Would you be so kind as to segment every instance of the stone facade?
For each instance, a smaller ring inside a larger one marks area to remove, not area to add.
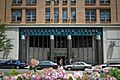
[[[100,0],[96,0],[96,3],[94,4],[85,4],[85,0],[76,0],[76,4],[75,5],[71,5],[71,0],[68,0],[68,3],[65,5],[62,4],[62,0],[59,0],[59,4],[57,5],[55,5],[53,0],[50,1],[52,2],[48,5],[46,4],[46,0],[37,0],[37,3],[35,4],[26,4],[26,0],[22,0],[22,4],[12,4],[12,0],[0,0],[0,22],[6,24],[7,29],[6,33],[8,36],[8,38],[12,39],[12,43],[14,46],[14,47],[9,54],[8,58],[11,59],[18,59],[22,56],[20,56],[21,52],[20,43],[21,34],[20,36],[19,28],[31,27],[32,28],[39,27],[43,28],[56,27],[67,27],[72,28],[76,27],[81,28],[79,27],[84,28],[84,27],[89,28],[89,27],[94,28],[98,27],[103,28],[103,35],[101,36],[101,40],[103,48],[101,48],[98,52],[102,51],[102,54],[98,53],[95,56],[96,52],[96,47],[95,45],[93,49],[94,56],[92,57],[98,56],[99,60],[98,61],[104,62],[108,61],[107,56],[111,57],[110,56],[110,54],[113,54],[112,58],[117,60],[120,59],[119,50],[119,40],[120,36],[119,36],[120,18],[120,8],[119,10],[120,4],[120,0],[110,0],[110,4],[100,4]],[[101,22],[100,19],[100,9],[110,9],[111,11],[111,21],[109,22]],[[85,19],[85,10],[87,9],[95,9],[96,11],[96,21],[94,22],[86,22]],[[13,9],[21,9],[22,11],[22,21],[20,22],[12,22],[12,16],[11,14]],[[36,21],[34,22],[26,22],[26,9],[36,9]],[[63,23],[62,20],[62,10],[63,8],[67,8],[68,12],[68,18],[66,23]],[[45,20],[45,8],[50,8],[51,10],[50,17],[50,23],[46,23]],[[54,8],[59,8],[59,21],[58,23],[54,23]],[[76,8],[76,21],[75,23],[71,23],[71,8]],[[111,43],[115,44],[113,52],[108,55],[107,55],[111,49],[110,43],[113,44]],[[79,55],[83,55],[82,52],[87,51],[85,50],[81,50],[81,49],[77,51],[81,51],[80,53],[82,53]],[[93,38],[94,43],[92,44],[94,45],[97,43],[94,41],[96,35],[94,35]],[[25,44],[23,44],[24,50],[22,51],[27,51],[25,47]],[[46,53],[50,50],[48,49],[47,48],[45,53]],[[76,51],[75,56],[77,53],[76,49],[73,49],[73,51]],[[31,52],[33,51],[31,47],[30,49],[30,53]],[[84,59],[86,59],[86,56],[84,55]],[[23,55],[23,56],[27,56],[27,54]],[[48,54],[44,54],[43,56],[45,56]],[[95,57],[93,61],[95,61],[96,58]],[[42,49],[40,49],[38,50],[42,51]],[[29,54],[33,55],[33,53],[31,53]],[[34,51],[37,52],[37,49]],[[83,58],[83,57],[80,56],[80,58]],[[103,57],[104,58],[99,58],[99,57]],[[2,60],[2,56],[0,57]],[[42,56],[41,54],[37,54],[40,55]],[[63,52],[67,52],[65,51],[63,51]],[[46,59],[48,58],[46,57],[45,57]],[[27,58],[29,57],[24,57]],[[62,52],[62,48],[61,50]],[[2,55],[4,54],[0,54]],[[94,62],[93,64],[95,64]]]

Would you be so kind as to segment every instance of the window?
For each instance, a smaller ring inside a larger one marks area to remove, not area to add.
[[[67,48],[67,36],[55,36],[55,48]]]
[[[46,4],[50,4],[50,0],[46,0]]]
[[[88,47],[92,47],[92,36],[72,36],[72,48],[77,48]]]
[[[100,4],[110,4],[110,0],[100,0]]]
[[[68,15],[67,10],[68,9],[63,9],[62,12],[62,18],[63,22],[67,22]]]
[[[86,10],[85,10],[86,22],[95,22],[96,20],[96,10],[94,9],[88,9]]]
[[[67,4],[67,0],[63,0],[63,4]]]
[[[95,4],[96,2],[96,0],[85,0],[85,4]]]
[[[76,0],[71,0],[71,5],[75,5],[76,4]]]
[[[21,22],[22,20],[22,10],[20,9],[18,10],[12,10],[12,21],[15,22]]]
[[[76,22],[76,10],[77,9],[73,8],[71,10],[71,22]]]
[[[12,4],[21,4],[22,2],[22,0],[12,0]]]
[[[27,9],[26,12],[26,21],[29,22],[35,22],[36,20],[36,10],[34,9]]]
[[[111,14],[110,9],[101,9],[100,12],[100,21],[103,22],[110,22],[111,20]]]
[[[56,8],[54,10],[54,21],[55,23],[59,22],[59,10],[60,9]]]
[[[50,8],[46,8],[45,16],[45,20],[46,22],[50,22]]]
[[[36,0],[26,0],[26,3],[29,4],[36,4]]]
[[[44,47],[45,48],[49,48],[50,46],[50,37],[48,36],[30,36],[29,39],[29,47],[38,47],[43,48]]]

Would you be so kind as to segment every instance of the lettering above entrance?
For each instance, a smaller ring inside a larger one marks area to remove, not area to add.
[[[96,34],[102,35],[102,28],[20,28],[20,32],[19,30],[20,34],[21,35],[98,35]]]

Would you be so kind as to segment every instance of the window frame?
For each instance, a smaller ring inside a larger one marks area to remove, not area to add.
[[[96,4],[96,0],[85,0],[85,4],[87,5],[88,4]]]
[[[109,9],[100,9],[100,22],[111,22],[111,10]],[[102,18],[102,19],[101,20],[101,18]]]
[[[62,0],[62,4],[65,5],[67,4],[67,0]]]
[[[59,21],[59,8],[54,8],[54,18],[54,23],[58,23]],[[57,16],[56,15],[55,14],[57,13]],[[57,12],[55,13],[56,10]],[[56,16],[57,18],[56,20]]]
[[[71,5],[75,5],[76,4],[76,0],[71,0]]]
[[[75,23],[76,21],[76,8],[71,8],[71,22]]]
[[[11,15],[12,13],[12,17],[11,21],[14,22],[22,22],[22,9],[13,9],[10,11],[12,11]],[[17,19],[20,17],[20,20]],[[14,18],[15,16],[15,20]],[[15,12],[15,13],[14,14],[14,12]],[[15,14],[17,15],[14,15]]]
[[[46,23],[50,23],[50,17],[52,16],[50,15],[51,14],[50,8],[47,8],[45,9],[45,21]],[[50,12],[48,13],[48,12]],[[47,15],[48,14],[48,15]]]
[[[50,5],[51,1],[52,0],[46,0],[46,5]]]
[[[96,22],[96,19],[97,17],[96,17],[96,9],[85,9],[85,22]],[[87,18],[87,17],[89,17]],[[87,12],[88,11],[88,12]],[[88,13],[88,14],[87,14]],[[95,18],[94,18],[95,17]]]
[[[26,0],[26,4],[36,4],[37,2],[37,0]],[[28,1],[29,1],[29,2],[28,3]],[[35,1],[35,2],[34,3],[34,1]]]
[[[26,15],[26,22],[36,22],[36,13],[36,9],[26,9]],[[31,14],[29,15],[27,15],[27,14]],[[34,13],[35,15],[33,15]],[[31,12],[28,12],[29,11]],[[28,19],[28,17],[29,17],[29,18]]]
[[[67,48],[67,36],[57,36],[56,34],[55,38],[55,42],[54,47],[57,48]]]
[[[22,0],[12,0],[12,4],[22,4]]]
[[[110,0],[100,0],[100,4],[102,5],[103,4],[110,4]]]
[[[67,8],[63,8],[62,11],[62,22],[65,23],[67,22],[68,16],[68,9]]]
[[[40,35],[42,36],[34,36],[30,35],[29,38],[29,47],[33,47],[46,48],[50,48],[50,40],[49,36],[45,35],[47,36]]]

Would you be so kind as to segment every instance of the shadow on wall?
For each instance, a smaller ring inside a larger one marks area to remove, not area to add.
[[[111,60],[112,57],[115,44],[115,41],[110,41],[110,42],[107,53],[107,60]]]
[[[10,51],[6,50],[3,52],[3,59],[7,59],[9,55]]]

